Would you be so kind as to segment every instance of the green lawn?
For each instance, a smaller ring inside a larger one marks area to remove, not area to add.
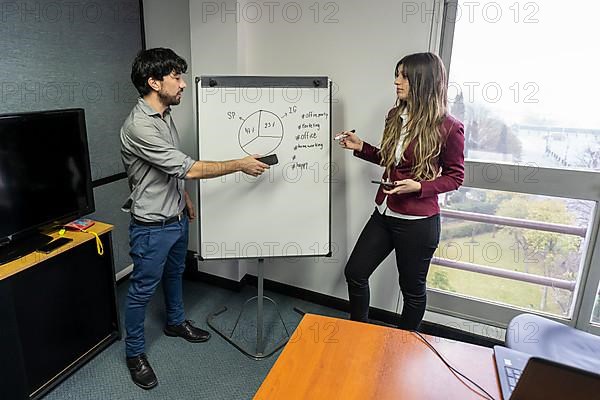
[[[499,268],[525,272],[525,259],[529,260],[527,264],[529,273],[543,275],[543,265],[532,256],[526,257],[523,251],[515,246],[515,241],[506,228],[502,229],[493,236],[491,232],[475,236],[473,240],[469,237],[445,240],[441,241],[435,256]],[[444,272],[453,291],[463,295],[499,302],[539,311],[542,298],[542,286],[482,274],[443,267],[432,264],[428,277],[428,287],[433,288],[431,280],[436,271]],[[543,311],[562,315],[561,309],[554,299],[550,288],[546,300],[546,305]]]

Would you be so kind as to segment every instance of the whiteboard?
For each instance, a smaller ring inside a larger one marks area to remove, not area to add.
[[[276,154],[279,162],[258,178],[238,172],[217,178],[199,180],[199,254],[200,260],[316,256],[330,256],[331,219],[331,83],[327,77],[262,77],[240,76],[203,76],[196,79],[199,160],[216,161],[237,159],[256,154],[263,155]]]

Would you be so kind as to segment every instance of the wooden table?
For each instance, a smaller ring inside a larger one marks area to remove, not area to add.
[[[361,399],[393,400],[426,399],[483,399],[470,385],[462,383],[424,343],[413,332],[321,316],[306,314],[253,399],[314,399]],[[496,375],[492,349],[436,337],[424,335],[449,363],[481,386],[496,399],[501,399],[499,383]]]

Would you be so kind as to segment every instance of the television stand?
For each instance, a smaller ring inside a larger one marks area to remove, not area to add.
[[[0,266],[0,361],[0,400],[39,400],[71,374],[111,344],[120,338],[120,320],[117,307],[111,233],[112,226],[97,221],[88,233],[67,231],[64,236],[74,240],[50,253],[33,252],[18,259]],[[104,251],[102,255],[98,254],[95,237],[91,232],[95,233],[103,243]],[[58,238],[58,232],[53,232],[51,237]]]
[[[9,242],[6,244],[0,247],[0,265],[19,258],[31,253],[42,246],[48,243],[53,239],[51,236],[43,234],[39,232],[37,232],[24,236]]]

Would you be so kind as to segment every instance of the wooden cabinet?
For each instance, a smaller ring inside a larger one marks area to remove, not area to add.
[[[21,399],[38,399],[105,348],[120,338],[119,318],[116,297],[111,235],[112,226],[97,222],[90,230],[98,234],[103,244],[104,254],[98,255],[95,238],[91,233],[67,232],[66,236],[73,237],[73,241],[49,254],[33,253],[12,262],[0,266],[0,398],[4,400]]]

